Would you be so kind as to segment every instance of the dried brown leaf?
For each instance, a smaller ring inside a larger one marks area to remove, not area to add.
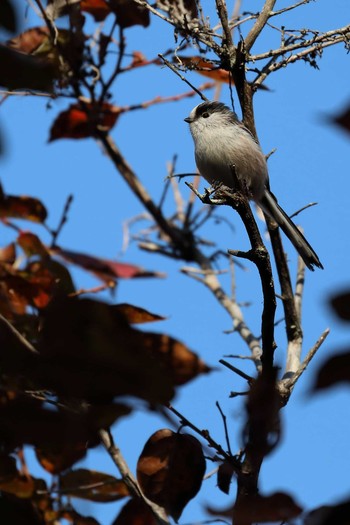
[[[121,303],[114,306],[114,308],[126,318],[130,324],[139,324],[158,321],[167,319],[166,318],[157,314],[154,314],[140,307],[133,305],[125,303]]]
[[[145,504],[141,499],[131,499],[124,506],[121,510],[119,514],[114,521],[112,525],[158,525],[158,522],[149,508]]]
[[[345,291],[331,298],[330,302],[338,317],[346,321],[350,321],[350,291]]]
[[[80,5],[81,10],[91,14],[96,22],[100,22],[104,20],[109,15],[111,11],[110,7],[106,1],[107,0],[81,0]]]
[[[318,372],[313,390],[321,390],[333,386],[343,382],[350,383],[350,349],[348,348],[342,353],[340,353],[328,359],[321,367]]]
[[[35,222],[44,222],[47,216],[47,211],[41,201],[35,198],[24,196],[15,196],[7,195],[0,199],[0,217],[5,218],[16,218],[28,220]]]
[[[277,492],[268,496],[263,496],[259,494],[242,498],[235,506],[220,510],[207,507],[207,512],[213,516],[223,516],[232,519],[234,523],[256,523],[254,522],[263,523],[287,521],[296,517],[301,514],[302,509],[293,499],[290,495],[283,493]]]
[[[49,142],[59,139],[65,138],[76,139],[80,139],[95,136],[97,128],[108,131],[115,125],[120,113],[120,108],[105,102],[101,104],[96,104],[89,102],[72,104],[68,109],[60,113],[53,123],[50,132]]]
[[[162,507],[177,521],[188,502],[197,494],[201,486],[205,470],[205,460],[200,442],[191,435],[176,433],[168,429],[162,429],[153,434],[147,442],[139,458],[137,466],[137,477],[144,494],[152,501]]]
[[[130,495],[128,490],[123,480],[114,477],[101,472],[85,469],[76,469],[62,475],[60,479],[60,488],[64,491],[66,495],[97,502],[107,502],[116,501]]]

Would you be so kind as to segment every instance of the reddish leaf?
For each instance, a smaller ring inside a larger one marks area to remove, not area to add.
[[[319,390],[324,389],[342,382],[350,383],[350,349],[346,349],[343,353],[338,354],[330,358],[323,364],[318,372],[313,390]]]
[[[346,321],[350,321],[350,292],[348,291],[344,291],[344,292],[337,295],[332,298],[330,302],[337,315],[342,319]]]
[[[87,12],[93,16],[96,22],[100,22],[104,20],[110,14],[111,10],[109,6],[105,0],[81,0],[80,6],[82,11]]]
[[[223,492],[226,494],[229,494],[229,492],[231,481],[235,471],[233,465],[228,461],[226,461],[220,465],[218,470],[217,479],[218,488]]]
[[[126,503],[117,517],[114,521],[112,525],[158,525],[158,522],[154,516],[149,508],[139,499],[131,499]]]
[[[299,505],[295,503],[292,497],[284,493],[277,492],[269,496],[263,496],[259,494],[252,496],[247,496],[243,498],[233,507],[220,510],[211,508],[207,508],[207,512],[211,515],[216,516],[223,516],[232,519],[234,523],[253,523],[257,522],[262,523],[287,521],[296,517],[301,514],[302,509]]]
[[[205,471],[205,460],[200,442],[191,435],[175,433],[168,429],[162,429],[153,434],[147,442],[139,458],[137,466],[137,478],[144,493],[149,499],[162,507],[177,521],[186,505],[199,492]]]
[[[192,69],[203,76],[208,77],[213,80],[226,83],[230,83],[230,76],[229,72],[221,68],[218,68],[218,66],[210,61],[199,56],[195,57],[187,57],[181,56],[180,58],[183,63],[189,67],[189,69]]]
[[[123,28],[127,28],[136,25],[140,25],[146,27],[149,25],[150,21],[149,11],[147,9],[140,6],[136,4],[131,0],[110,0],[111,10],[116,14],[117,18],[117,23]]]
[[[130,324],[139,324],[157,321],[163,320],[167,319],[165,317],[152,313],[140,307],[125,303],[121,303],[114,306],[115,310],[122,314],[126,318]]]
[[[163,274],[144,270],[140,267],[130,264],[122,263],[107,259],[99,258],[82,253],[67,250],[56,247],[51,249],[51,253],[60,257],[67,261],[77,265],[85,269],[94,273],[98,277],[104,281],[108,282],[117,278],[124,278],[124,279],[140,277],[163,277]]]
[[[55,281],[53,276],[43,268],[40,267],[40,263],[39,262],[32,265],[38,268],[32,272],[34,273],[23,271],[14,272],[3,275],[3,282],[9,292],[14,293],[25,303],[40,308],[46,307],[51,298],[55,284]]]
[[[101,104],[94,104],[90,102],[85,102],[71,105],[68,110],[61,112],[56,119],[51,127],[49,141],[65,138],[80,139],[94,136],[98,127],[106,131],[110,130],[115,125],[120,113],[120,108],[105,102]]]
[[[47,212],[46,209],[40,200],[31,197],[21,196],[4,196],[0,201],[0,217],[5,218],[16,218],[28,220],[35,222],[44,222],[47,216]]]
[[[119,479],[107,474],[86,469],[79,469],[68,472],[60,477],[60,486],[68,496],[84,499],[97,502],[107,502],[116,501],[130,495],[129,491],[126,486],[123,480]]]
[[[144,63],[148,63],[147,59],[143,53],[139,51],[134,51],[132,54],[132,61],[129,67],[132,68],[138,67],[144,64]]]
[[[39,255],[43,257],[49,256],[48,250],[46,248],[42,243],[37,235],[30,232],[21,232],[17,239],[17,243],[23,250],[28,257],[35,255]]]
[[[11,243],[3,248],[0,248],[0,263],[6,263],[11,265],[15,262],[16,256],[16,248],[15,243]]]

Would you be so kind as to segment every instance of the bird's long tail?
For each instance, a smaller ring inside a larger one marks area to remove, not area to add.
[[[323,266],[314,250],[296,226],[289,217],[279,205],[273,194],[267,189],[265,189],[264,195],[259,203],[265,212],[276,222],[294,246],[305,263],[308,268],[313,271],[315,266],[323,269]]]

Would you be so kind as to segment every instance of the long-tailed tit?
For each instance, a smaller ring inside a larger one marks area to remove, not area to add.
[[[185,120],[190,124],[190,129],[195,145],[195,159],[200,174],[211,184],[221,182],[228,187],[234,189],[235,177],[242,183],[242,187],[246,188],[249,198],[255,201],[278,225],[290,240],[309,269],[313,270],[315,266],[323,268],[318,256],[302,234],[280,206],[269,188],[267,164],[260,147],[251,134],[238,119],[235,113],[222,103],[218,102],[204,102],[194,108]]]

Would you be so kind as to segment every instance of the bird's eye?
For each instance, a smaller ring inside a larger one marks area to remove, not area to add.
[[[209,113],[208,112],[204,112],[202,115],[203,118],[208,118],[209,117]]]

